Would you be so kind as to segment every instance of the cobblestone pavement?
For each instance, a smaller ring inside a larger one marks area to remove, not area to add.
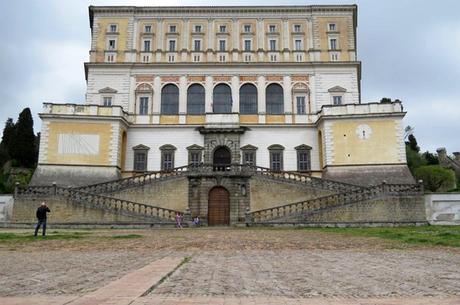
[[[460,295],[460,255],[435,251],[407,251],[391,250],[374,252],[345,250],[294,250],[290,251],[259,251],[211,252],[194,255],[191,261],[176,272],[152,293],[157,294],[196,296],[236,296],[240,297],[255,296],[277,296],[293,298],[306,297],[345,297],[358,298],[414,296],[439,296]]]

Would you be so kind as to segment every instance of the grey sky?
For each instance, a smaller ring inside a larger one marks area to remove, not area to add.
[[[377,101],[382,97],[400,98],[408,112],[404,124],[415,127],[415,134],[422,149],[433,151],[438,147],[445,146],[449,152],[460,151],[460,72],[460,0],[427,1],[391,0],[382,1],[368,0],[350,2],[344,1],[290,1],[286,2],[267,0],[239,1],[182,1],[168,0],[150,1],[146,0],[102,1],[77,0],[73,1],[54,0],[0,1],[0,36],[2,40],[0,48],[0,101],[1,105],[0,118],[1,129],[8,116],[15,119],[24,107],[30,107],[34,114],[35,128],[38,132],[41,125],[37,116],[43,102],[61,102],[84,103],[85,88],[83,62],[88,60],[90,34],[87,5],[282,5],[336,4],[358,4],[358,57],[362,62],[362,102]]]

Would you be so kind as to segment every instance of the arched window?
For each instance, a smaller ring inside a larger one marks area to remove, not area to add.
[[[199,84],[194,84],[190,86],[189,87],[187,91],[187,114],[204,114],[205,110],[205,90],[203,86]]]
[[[257,102],[258,104],[257,95],[258,95],[256,86],[252,84],[244,84],[240,89],[239,95],[240,109],[240,113],[243,114],[257,114],[258,107]]]
[[[284,114],[284,103],[283,88],[278,84],[270,84],[270,85],[266,87],[266,110],[267,114]]]
[[[224,84],[220,84],[214,87],[213,96],[213,112],[216,113],[231,113],[232,109],[232,96],[231,89],[228,85]]]
[[[177,86],[173,84],[168,84],[163,87],[161,97],[161,114],[168,115],[174,115],[178,114],[179,106],[179,90]]]

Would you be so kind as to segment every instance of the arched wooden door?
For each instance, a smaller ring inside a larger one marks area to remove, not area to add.
[[[230,213],[229,192],[225,188],[221,187],[215,187],[209,192],[208,211],[208,225],[212,226],[213,225],[229,225],[230,219]]]

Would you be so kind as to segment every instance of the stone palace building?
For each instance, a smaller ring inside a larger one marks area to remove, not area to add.
[[[211,198],[229,197],[231,207],[233,194],[255,191],[248,175],[230,175],[236,165],[262,169],[268,172],[295,172],[307,177],[322,178],[359,185],[375,185],[385,180],[389,183],[414,183],[407,168],[403,132],[404,109],[401,103],[361,103],[361,63],[357,57],[357,7],[353,5],[314,5],[308,6],[174,7],[90,6],[91,45],[89,61],[84,64],[87,84],[86,101],[81,104],[61,104],[45,103],[41,114],[42,124],[39,164],[32,185],[49,185],[53,182],[63,186],[81,186],[156,171],[169,172],[186,165],[203,169],[188,179],[188,207],[192,210],[211,203]],[[245,208],[253,210],[250,197],[237,203],[235,220],[241,218]]]

